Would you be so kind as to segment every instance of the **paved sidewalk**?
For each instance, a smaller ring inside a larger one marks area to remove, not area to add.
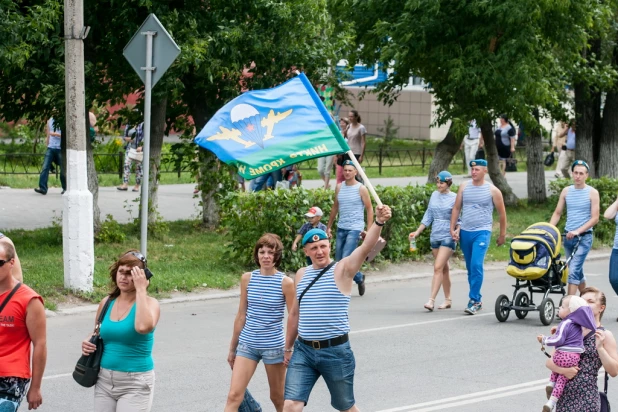
[[[60,188],[51,188],[46,196],[38,194],[32,189],[20,189],[0,188],[0,231],[14,229],[33,229],[51,226],[54,218],[61,219],[63,204]],[[162,185],[159,189],[159,211],[164,219],[171,221],[198,217],[199,199],[193,197],[194,184],[180,184],[176,185]],[[101,210],[101,218],[105,219],[106,215],[111,214],[118,222],[127,222],[131,220],[130,209],[134,218],[138,210],[138,203],[133,201],[139,198],[139,194],[130,191],[124,192],[119,191],[114,187],[102,187],[99,191],[99,206]],[[421,184],[426,183],[426,177],[402,177],[398,178],[371,178],[373,185],[392,186],[401,186]],[[517,172],[507,174],[507,178],[516,195],[521,198],[527,197],[527,172]],[[316,180],[304,180],[303,186],[310,189],[321,187],[323,182]],[[552,172],[546,172],[546,184],[555,179]],[[461,183],[464,179],[463,175],[455,175],[453,181],[457,184]]]

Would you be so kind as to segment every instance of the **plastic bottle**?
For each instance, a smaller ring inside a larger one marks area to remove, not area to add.
[[[414,236],[410,236],[409,238],[410,244],[410,252],[416,252],[417,248],[416,244],[416,240]]]

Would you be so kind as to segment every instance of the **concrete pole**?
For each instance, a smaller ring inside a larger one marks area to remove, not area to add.
[[[88,188],[85,115],[84,54],[83,42],[86,32],[83,25],[83,0],[64,0],[65,65],[66,119],[67,190],[63,198],[63,242],[64,264],[64,286],[69,289],[88,292],[93,290],[94,252],[93,211],[93,198]]]

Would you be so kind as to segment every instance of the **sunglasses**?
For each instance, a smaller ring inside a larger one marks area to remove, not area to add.
[[[148,269],[147,265],[147,261],[145,256],[139,252],[128,252],[130,253],[127,253],[132,255],[141,261],[144,265],[144,270],[146,278],[147,279],[149,279],[155,275]]]
[[[12,259],[8,259],[10,260],[0,260],[0,267],[4,266],[5,263],[11,262]]]

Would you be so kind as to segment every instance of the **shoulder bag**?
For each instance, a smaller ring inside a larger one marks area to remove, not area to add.
[[[96,351],[87,356],[82,355],[77,362],[72,376],[77,383],[85,387],[91,387],[95,385],[97,381],[100,368],[100,364],[104,348],[103,341],[101,338],[99,333],[101,324],[103,320],[110,303],[111,299],[108,298],[100,313],[98,320],[92,335],[89,341],[96,345]]]
[[[21,282],[18,282],[16,285],[0,305],[0,314],[2,311],[20,287],[21,286]]]
[[[299,307],[301,302],[301,301],[306,292],[316,283],[319,278],[335,264],[335,261],[332,261],[331,263],[322,270],[302,292],[298,299],[299,303]]]
[[[601,402],[601,407],[600,412],[610,412],[611,410],[610,404],[607,396],[608,386],[609,377],[607,372],[605,372],[604,386],[604,390],[599,392]]]
[[[142,152],[138,152],[137,149],[131,148],[130,147],[128,154],[129,159],[139,162],[142,162],[143,160],[143,156],[144,154],[142,150]]]

